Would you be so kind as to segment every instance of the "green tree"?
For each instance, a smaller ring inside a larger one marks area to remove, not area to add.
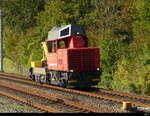
[[[36,22],[35,16],[37,16],[40,11],[43,10],[44,10],[44,1],[42,0],[13,0],[15,1],[11,1],[7,2],[7,3],[4,8],[5,14],[4,13],[5,19],[5,25],[9,25],[13,31],[17,31],[17,33],[20,33],[26,31],[27,29],[36,25],[35,20]]]

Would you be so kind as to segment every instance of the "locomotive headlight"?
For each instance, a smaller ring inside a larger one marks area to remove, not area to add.
[[[98,67],[97,70],[100,70]]]
[[[79,35],[81,33],[77,32],[76,31],[76,35]]]
[[[73,70],[70,70],[70,72],[73,72]]]

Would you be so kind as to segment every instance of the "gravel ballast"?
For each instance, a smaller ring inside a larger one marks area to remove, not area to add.
[[[39,113],[43,111],[39,111],[39,110],[29,106],[17,101],[7,97],[0,95],[0,113]]]

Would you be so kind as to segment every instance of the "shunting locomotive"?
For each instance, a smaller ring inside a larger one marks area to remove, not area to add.
[[[100,71],[99,48],[92,47],[88,47],[87,42],[87,38],[82,26],[79,24],[70,24],[65,26],[57,27],[53,27],[48,33],[48,39],[40,44],[43,51],[43,57],[41,61],[35,61],[31,62],[30,74],[30,78],[32,78],[32,80],[40,83],[44,83],[49,84],[72,88],[73,87],[87,87],[95,85],[97,85],[100,80]]]

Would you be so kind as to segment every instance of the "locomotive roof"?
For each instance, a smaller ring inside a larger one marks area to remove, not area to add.
[[[85,35],[85,33],[83,29],[82,25],[78,24],[68,24],[70,25],[66,25],[58,27],[56,26],[51,29],[48,33],[48,40],[57,39],[61,39],[62,38],[71,36],[76,35],[77,31],[79,34],[80,35]]]

